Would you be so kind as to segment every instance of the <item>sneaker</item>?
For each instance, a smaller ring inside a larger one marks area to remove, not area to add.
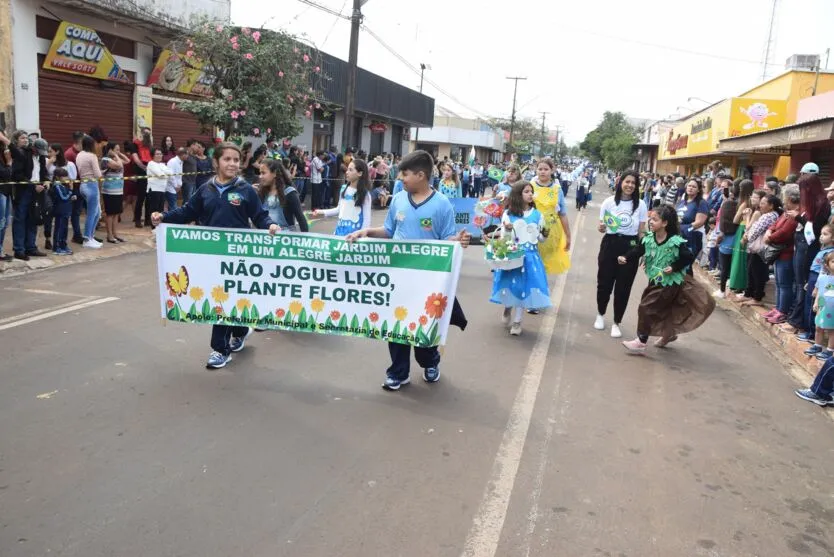
[[[613,338],[620,338],[622,337],[622,333],[618,324],[614,323],[611,328],[611,331],[610,336]]]
[[[31,258],[25,253],[23,252],[15,252],[14,254],[14,258],[20,260],[27,261]]]
[[[502,324],[507,325],[509,324],[512,310],[513,309],[508,307],[503,309],[502,316]]]
[[[73,255],[73,251],[68,248],[62,248],[61,251],[61,255],[67,255],[65,256]]]
[[[385,381],[382,385],[382,389],[390,391],[398,391],[401,387],[410,383],[410,378],[399,379],[391,376],[387,376]]]
[[[0,256],[0,261],[7,262],[9,262],[13,260],[14,258],[13,256],[9,254],[5,254],[5,255]]]
[[[823,352],[823,348],[821,345],[815,344],[809,348],[804,351],[804,354],[810,356],[814,356]]]
[[[803,332],[801,333],[797,333],[795,336],[796,339],[802,342],[805,342],[810,344],[814,344],[815,342],[814,337],[808,332]]]
[[[527,310],[527,313],[531,315],[537,315],[541,312],[539,310],[535,309],[531,309]]]
[[[599,330],[604,330],[605,326],[604,320],[604,316],[598,314],[595,320],[593,325],[594,329]]]
[[[241,337],[232,337],[230,340],[229,345],[231,352],[236,353],[240,352],[244,349],[246,340],[253,332],[253,328],[248,328],[248,329],[245,335]]]
[[[515,322],[511,324],[510,331],[509,330],[510,335],[515,336],[520,336],[522,333],[522,327],[520,322]]]
[[[217,351],[213,351],[210,355],[207,362],[206,366],[207,368],[216,369],[222,368],[226,366],[226,364],[232,360],[232,355],[225,355]]]
[[[766,320],[770,323],[776,325],[783,323],[787,321],[787,316],[782,313],[777,311],[776,313]]]
[[[670,336],[672,337],[666,338],[662,337],[655,342],[654,346],[661,348],[665,347],[669,344],[677,340],[679,336],[675,335]]]
[[[79,244],[83,244],[84,242],[84,241],[83,237],[77,236],[78,237],[73,237],[71,241],[74,243]]]
[[[46,239],[45,242],[45,246],[44,246],[46,250],[51,250],[53,249],[53,245],[51,241],[52,240]]]
[[[46,257],[47,253],[42,252],[36,249],[31,251],[27,251],[26,254],[27,255],[31,257]]]
[[[93,249],[99,249],[103,246],[102,245],[94,240],[85,240],[83,243],[83,247]]]
[[[425,382],[432,383],[439,381],[440,375],[439,367],[429,367],[424,369],[423,374],[423,378]]]
[[[713,294],[712,293],[713,297],[720,299],[725,299],[726,296],[724,292],[720,290],[716,290]]]
[[[824,407],[833,403],[830,397],[826,398],[818,395],[809,389],[799,389],[794,391],[795,395],[802,399],[813,403],[819,406]]]
[[[647,345],[636,338],[634,340],[622,342],[623,346],[631,353],[640,355],[645,354]]]
[[[834,352],[828,349],[824,349],[815,356],[818,360],[823,361],[827,360],[829,358],[833,355],[834,355]]]

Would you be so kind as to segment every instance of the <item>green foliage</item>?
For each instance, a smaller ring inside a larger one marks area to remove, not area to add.
[[[541,122],[531,118],[517,118],[513,127],[513,139],[512,144],[507,143],[505,150],[510,153],[531,153],[533,143],[537,146],[541,140]],[[511,128],[511,120],[503,118],[493,118],[487,122],[491,127],[509,132]]]
[[[601,122],[595,129],[588,133],[578,148],[593,160],[602,162],[609,168],[621,170],[629,166],[633,159],[632,146],[637,139],[637,130],[628,123],[625,115],[621,112],[612,112],[606,111]]]
[[[174,40],[170,46],[189,67],[202,69],[212,94],[205,100],[185,101],[178,103],[179,108],[195,115],[205,127],[220,127],[228,135],[257,135],[266,134],[281,137],[298,135],[302,129],[302,123],[296,115],[296,109],[300,109],[309,119],[315,109],[323,107],[321,56],[317,51],[286,32],[218,25],[205,19],[196,19],[188,30]]]

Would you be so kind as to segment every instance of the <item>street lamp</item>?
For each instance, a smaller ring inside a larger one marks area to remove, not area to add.
[[[687,100],[687,102],[692,102],[693,100],[697,100],[704,103],[708,105],[710,105],[714,104],[714,103],[707,101],[698,97],[689,97]]]
[[[679,106],[675,109],[678,110],[682,109],[690,111],[692,113],[696,112],[695,111],[695,110],[688,107]]]
[[[419,91],[422,95],[423,89],[424,74],[425,70],[432,70],[431,66],[430,64],[420,63],[421,73],[421,78]],[[419,140],[419,131],[420,127],[418,126],[415,135],[415,148],[417,148],[417,143]]]

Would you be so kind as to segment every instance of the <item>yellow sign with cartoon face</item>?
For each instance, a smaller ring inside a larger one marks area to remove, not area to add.
[[[211,96],[211,81],[205,77],[202,64],[188,60],[168,49],[162,51],[152,72],[147,81],[147,85],[168,91],[205,96]]]
[[[120,67],[95,30],[87,27],[63,21],[59,26],[45,59],[43,69],[85,76],[98,79],[130,83],[130,79]]]
[[[787,108],[787,101],[782,100],[733,98],[730,111],[730,124],[729,137],[737,137],[784,126]]]

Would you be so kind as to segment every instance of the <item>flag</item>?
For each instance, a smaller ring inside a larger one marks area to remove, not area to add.
[[[473,144],[470,151],[469,158],[469,166],[472,167],[475,163],[476,153],[474,144]]]

